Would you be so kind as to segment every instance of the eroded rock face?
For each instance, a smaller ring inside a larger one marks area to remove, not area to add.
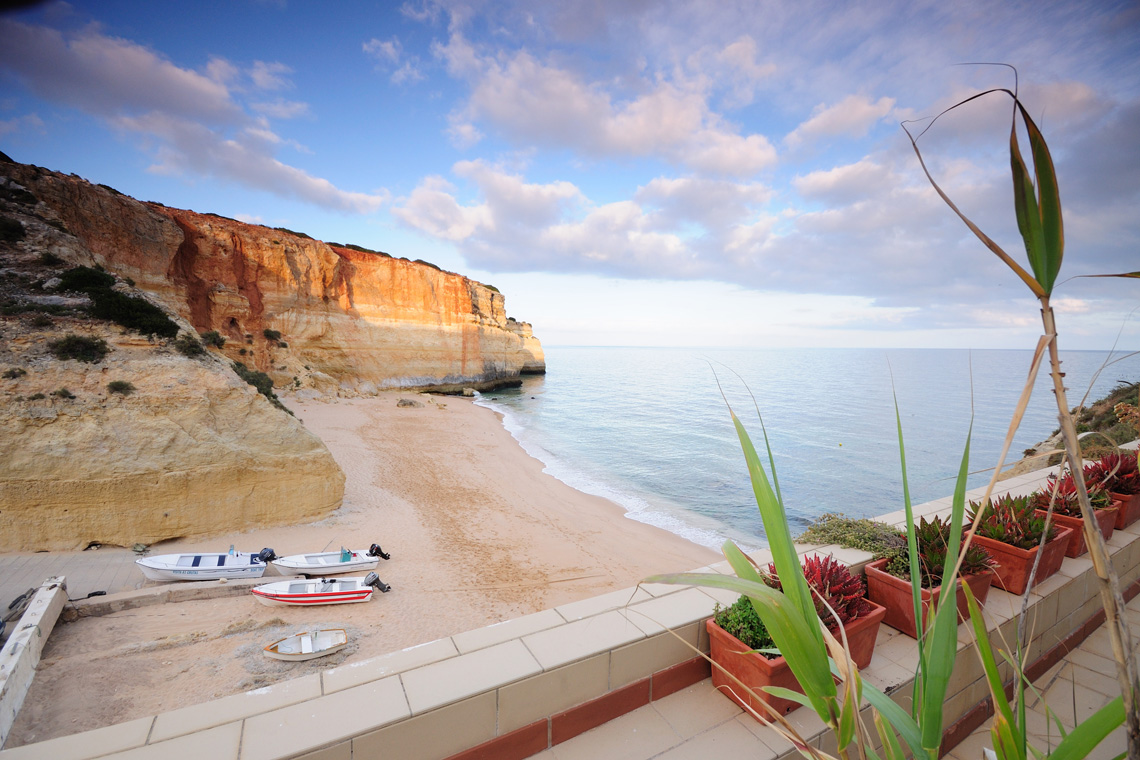
[[[292,417],[272,407],[266,399],[228,370],[217,356],[191,360],[136,336],[74,326],[74,332],[102,336],[112,348],[105,359],[97,364],[56,360],[38,352],[41,337],[33,333],[22,336],[32,349],[18,359],[3,351],[3,366],[22,365],[27,374],[0,381],[5,403],[0,419],[0,551],[62,550],[83,548],[93,542],[128,546],[180,537],[196,537],[320,519],[340,506],[345,477],[321,441]],[[112,392],[106,387],[116,379],[135,388],[129,395]],[[64,387],[73,398],[57,394]]]
[[[278,385],[364,393],[391,387],[488,388],[516,381],[520,374],[546,371],[542,349],[529,324],[507,319],[503,296],[492,288],[428,264],[326,244],[287,231],[245,224],[226,218],[142,203],[91,185],[79,179],[16,164],[17,179],[57,212],[69,231],[83,241],[96,263],[135,281],[138,286],[188,321],[197,332],[217,331],[228,340],[222,350],[228,357],[268,373]]]

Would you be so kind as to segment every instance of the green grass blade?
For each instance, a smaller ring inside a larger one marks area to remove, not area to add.
[[[910,749],[916,760],[937,760],[937,754],[931,755],[923,746],[920,728],[907,711],[897,704],[883,692],[869,684],[864,684],[863,696],[872,706],[900,736]]]
[[[1042,271],[1036,274],[1047,292],[1051,292],[1062,265],[1064,243],[1063,220],[1055,168],[1046,141],[1034,122],[1018,100],[1017,105],[1026,128],[1030,143],[1037,182],[1043,249]]]
[[[915,524],[908,482],[904,440],[900,413],[896,393],[892,390],[895,409],[904,503],[909,566],[911,578],[912,602],[917,629],[921,640],[923,626],[922,622],[920,574]],[[923,649],[919,646],[919,661],[912,691],[912,710],[916,711],[921,704],[924,685],[926,668]]]
[[[1012,725],[1014,721],[1012,709],[1006,697],[1001,675],[989,640],[987,626],[971,589],[967,583],[963,587],[975,640],[975,646],[981,659],[983,668],[995,707],[995,714],[1000,715]]]
[[[1063,739],[1050,756],[1050,760],[1077,760],[1087,757],[1108,734],[1124,723],[1125,715],[1122,697],[1118,696],[1091,716],[1080,723]]]
[[[788,525],[786,515],[769,482],[758,455],[747,432],[736,415],[731,415],[743,450],[755,496],[775,566],[782,581],[784,592],[801,613],[804,621],[816,619],[817,615],[811,593],[803,576],[802,569]],[[824,651],[824,643],[818,626],[814,626],[812,636],[820,651]]]
[[[1011,170],[1013,179],[1015,210],[1019,231],[1023,239],[1030,267],[1038,283],[1044,290],[1047,296],[1051,290],[1042,282],[1045,270],[1045,244],[1040,215],[1033,185],[1028,169],[1021,155],[1017,137],[1015,120],[1011,128],[1010,143]]]

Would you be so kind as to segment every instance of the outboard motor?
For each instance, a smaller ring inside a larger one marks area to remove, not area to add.
[[[389,591],[391,587],[381,581],[375,572],[369,572],[364,579],[364,584],[367,585],[376,587],[380,591],[385,593]]]
[[[273,549],[266,547],[259,552],[257,556],[260,562],[267,564],[277,558],[277,557]]]
[[[390,560],[390,554],[384,553],[380,545],[376,543],[373,543],[367,552],[369,556],[379,557],[385,560]]]

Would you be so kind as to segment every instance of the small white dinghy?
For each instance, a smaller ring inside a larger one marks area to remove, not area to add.
[[[275,555],[272,549],[266,548],[256,554],[235,552],[232,544],[228,553],[190,553],[163,555],[139,559],[135,561],[147,579],[158,581],[194,581],[261,577]]]
[[[308,580],[286,580],[255,587],[251,591],[260,602],[268,606],[305,606],[339,604],[370,601],[375,588],[387,593],[391,587],[382,582],[374,572],[362,577],[334,578],[323,578]]]
[[[373,543],[368,550],[351,551],[343,548],[339,551],[294,555],[273,559],[272,563],[282,574],[291,575],[299,574],[308,576],[327,575],[372,570],[377,566],[379,559],[390,560],[390,554],[384,553],[379,544]]]
[[[345,629],[319,629],[321,630],[308,631],[290,636],[270,644],[263,649],[264,654],[271,658],[290,661],[300,661],[309,660],[328,655],[343,649],[349,643]]]

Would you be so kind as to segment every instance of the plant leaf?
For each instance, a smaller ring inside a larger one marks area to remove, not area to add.
[[[1050,760],[1076,760],[1087,757],[1098,744],[1111,732],[1124,723],[1125,715],[1122,697],[1118,696],[1091,716],[1080,723],[1060,742],[1050,755]]]

